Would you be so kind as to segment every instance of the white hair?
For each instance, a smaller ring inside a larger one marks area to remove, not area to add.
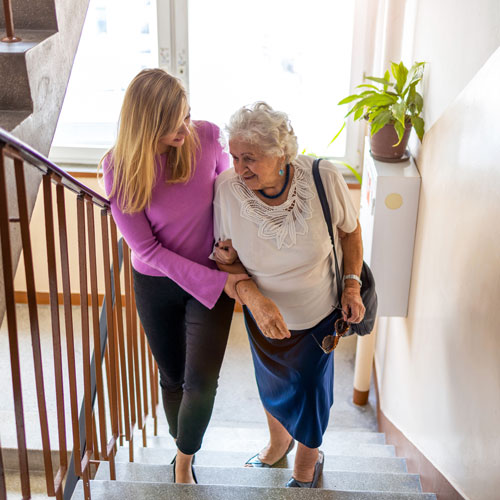
[[[286,163],[290,163],[296,158],[298,149],[297,139],[287,114],[283,112],[273,110],[268,104],[262,101],[258,101],[250,106],[243,107],[236,111],[231,117],[226,129],[230,140],[237,139],[250,143],[258,147],[262,151],[264,155],[275,157],[285,156]]]

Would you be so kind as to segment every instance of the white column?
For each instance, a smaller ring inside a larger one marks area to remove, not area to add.
[[[361,405],[365,405],[368,401],[374,354],[376,333],[378,320],[377,321],[373,331],[370,335],[362,336],[358,336],[355,362],[353,400],[354,404]]]

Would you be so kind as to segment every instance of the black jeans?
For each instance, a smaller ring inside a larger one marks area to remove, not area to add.
[[[203,437],[211,417],[220,369],[226,347],[235,302],[223,293],[212,310],[207,308],[167,277],[156,277],[141,274],[134,270],[134,287],[138,312],[154,357],[159,367],[163,403],[171,435],[176,439],[178,449],[185,454],[193,454],[200,449]]]

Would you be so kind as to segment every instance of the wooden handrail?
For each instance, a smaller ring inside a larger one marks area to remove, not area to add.
[[[20,42],[21,38],[15,36],[14,29],[13,17],[11,0],[3,0],[3,4],[5,23],[6,30],[7,36],[1,39],[1,42],[7,43],[11,43]]]
[[[93,204],[106,209],[110,208],[109,200],[94,191],[87,186],[83,184],[48,159],[30,146],[17,138],[5,130],[0,127],[0,146],[2,142],[11,146],[17,153],[24,160],[29,164],[37,168],[44,174],[50,172],[59,178],[61,183],[67,188],[77,194],[83,193],[89,197]]]
[[[118,241],[118,231],[112,218],[109,201],[75,179],[32,148],[0,128],[0,224],[1,262],[5,297],[20,477],[23,498],[30,498],[30,479],[21,376],[25,359],[20,354],[19,326],[16,311],[14,281],[16,271],[13,261],[11,227],[20,230],[27,290],[32,352],[46,482],[47,494],[61,500],[71,498],[76,482],[82,479],[85,499],[90,497],[91,466],[98,467],[101,461],[108,461],[111,480],[116,478],[114,458],[118,446],[128,440],[129,456],[132,461],[134,432],[140,429],[145,445],[147,416],[152,415],[156,434],[156,407],[158,403],[158,369],[153,360],[137,315],[132,279],[130,250],[123,240]],[[38,249],[32,248],[26,180],[31,166],[42,172],[42,190],[47,258],[40,259]],[[48,360],[42,349],[35,278],[37,267],[48,273],[52,343],[51,354],[54,373],[54,385],[46,390],[44,383],[44,373]],[[57,438],[58,464],[54,464],[50,439],[46,395],[50,391],[55,393],[57,408]],[[79,267],[78,281],[81,298],[80,308],[81,326],[75,324],[71,299],[70,268],[73,264]],[[75,223],[67,218],[66,207],[72,197],[76,203],[77,252],[71,252],[69,228]],[[77,369],[74,332],[81,329],[82,347],[82,371]],[[99,311],[98,274],[105,276],[105,300]],[[0,447],[0,500],[6,499],[6,486]],[[72,439],[66,436],[65,399],[71,411]],[[58,301],[60,283],[64,300],[62,309]],[[83,392],[78,394],[77,379],[83,379]],[[73,454],[68,465],[68,446]],[[124,279],[125,289],[121,289],[121,272]],[[102,237],[100,246],[96,241],[98,233]],[[10,187],[15,178],[15,190]],[[146,371],[146,359],[150,369]]]

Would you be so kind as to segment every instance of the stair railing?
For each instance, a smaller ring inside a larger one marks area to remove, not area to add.
[[[114,457],[118,446],[123,445],[124,439],[129,442],[129,460],[134,461],[134,432],[141,429],[144,447],[146,443],[146,423],[148,415],[153,418],[155,435],[157,430],[156,409],[158,402],[158,371],[139,323],[135,306],[129,248],[123,240],[118,241],[117,228],[111,216],[109,201],[84,185],[15,137],[0,129],[0,231],[6,317],[9,341],[18,459],[22,498],[27,500],[31,496],[22,383],[22,358],[19,353],[20,329],[16,310],[12,239],[20,235],[24,262],[34,373],[47,493],[60,499],[71,497],[78,478],[82,479],[85,499],[90,499],[91,464],[97,468],[102,461],[109,461],[111,479],[116,479]],[[39,307],[35,281],[35,266],[44,266],[48,273],[52,344],[51,363],[53,367],[57,414],[57,422],[49,422],[44,372],[49,366],[40,336]],[[41,172],[47,258],[42,261],[32,250],[25,173]],[[78,256],[70,254],[66,208],[68,195],[76,201]],[[68,447],[66,431],[65,400],[68,396],[71,415],[71,459],[68,467]],[[71,293],[70,268],[72,263],[79,267],[79,294]],[[0,446],[0,500],[6,499],[5,464]],[[81,371],[77,370],[75,337],[75,330],[81,330]],[[57,424],[58,449],[51,450],[49,424]],[[98,277],[104,277],[104,298],[100,301]],[[81,316],[79,327],[75,328],[75,312]],[[83,397],[78,398],[78,383],[83,389]]]
[[[14,26],[11,0],[3,0],[4,17],[5,21],[6,37],[2,38],[0,41],[7,43],[12,43],[21,41],[21,38],[15,36],[14,30]]]

